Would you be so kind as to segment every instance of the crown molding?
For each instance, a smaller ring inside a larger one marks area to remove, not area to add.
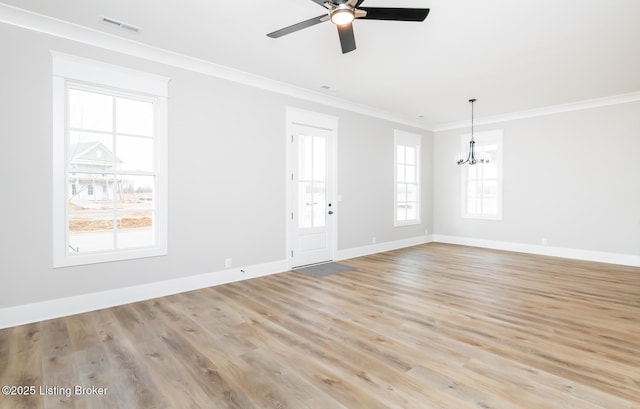
[[[474,125],[484,125],[536,117],[567,112],[589,109],[613,105],[640,101],[640,92],[630,93],[600,98],[585,100],[572,103],[556,105],[540,108],[498,115],[474,119]],[[433,131],[437,132],[465,128],[470,127],[470,121],[459,121],[455,122],[445,123],[434,126]]]
[[[419,122],[411,121],[388,112],[371,107],[303,88],[197,58],[142,43],[69,22],[0,3],[0,22],[49,35],[124,54],[202,74],[222,79],[335,108],[344,110],[424,130],[433,131],[433,128]]]

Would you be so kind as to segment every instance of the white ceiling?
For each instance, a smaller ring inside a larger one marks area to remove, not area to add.
[[[464,120],[469,116],[468,98],[477,97],[476,117],[491,116],[636,92],[640,91],[640,0],[518,0],[366,0],[363,6],[426,7],[432,10],[423,23],[361,20],[354,22],[357,50],[345,55],[341,54],[337,32],[332,23],[326,22],[278,39],[266,38],[267,33],[324,13],[324,8],[310,0],[245,0],[241,1],[199,0],[164,1],[160,0],[2,0],[7,4],[165,49],[298,86],[371,107],[428,127]],[[102,15],[143,28],[137,35],[100,22]],[[332,86],[330,91],[321,90],[322,85]]]

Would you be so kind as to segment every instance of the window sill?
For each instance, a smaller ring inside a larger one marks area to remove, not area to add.
[[[86,265],[119,261],[132,260],[151,257],[166,256],[168,253],[166,249],[162,248],[146,248],[144,249],[121,250],[111,253],[94,253],[73,255],[73,254],[54,259],[53,268],[59,268]]]
[[[410,221],[404,221],[398,222],[400,221],[394,221],[394,227],[402,227],[409,226],[420,225],[422,221],[418,220],[412,220]]]
[[[498,221],[502,221],[503,219],[504,218],[500,215],[496,216],[474,215],[462,215],[461,217],[464,219],[481,220]]]

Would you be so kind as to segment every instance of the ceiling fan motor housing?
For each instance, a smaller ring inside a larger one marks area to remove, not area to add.
[[[355,19],[355,15],[353,7],[352,7],[347,4],[343,3],[338,5],[330,11],[330,18],[333,23],[339,25],[343,25],[351,23]]]

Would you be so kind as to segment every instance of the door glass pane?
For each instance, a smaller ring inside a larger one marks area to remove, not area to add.
[[[298,228],[308,228],[312,227],[313,223],[313,199],[312,182],[299,182],[298,187]]]
[[[316,181],[326,181],[326,138],[317,136],[313,138],[313,179]]]
[[[307,181],[312,180],[313,174],[313,163],[312,159],[313,145],[313,141],[311,136],[300,134],[298,137],[298,172],[300,181]]]
[[[87,252],[107,250],[113,249],[113,213],[75,213],[69,215],[69,241],[67,249],[68,254],[86,253]]]
[[[326,137],[322,136],[311,136],[302,134],[298,134],[298,224],[298,228],[322,227],[326,225],[326,210],[327,204],[326,197],[327,159]]]
[[[149,136],[153,135],[154,115],[153,103],[125,98],[116,98],[116,132],[122,133]]]
[[[313,208],[312,212],[313,222],[313,227],[324,227],[326,224],[326,214],[325,210],[326,206],[326,184],[322,182],[316,182],[313,186]]]
[[[69,89],[69,123],[71,128],[79,128],[89,130],[108,131],[112,131],[113,125],[113,97],[102,94],[74,89]]]

